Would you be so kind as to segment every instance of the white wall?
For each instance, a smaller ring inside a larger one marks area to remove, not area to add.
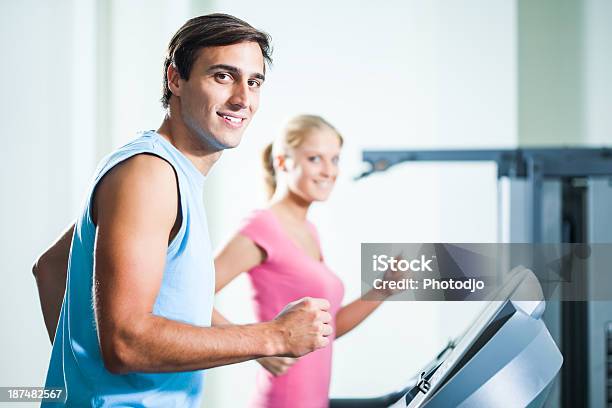
[[[583,0],[542,0],[538,1],[518,0],[517,26],[518,42],[517,52],[518,98],[518,115],[519,141],[521,145],[576,145],[583,141],[584,124],[583,95],[584,79],[582,51],[584,42]]]
[[[69,204],[72,193],[71,142],[72,121],[70,114],[72,107],[72,54],[76,45],[71,40],[71,20],[73,11],[68,2],[56,4],[31,0],[20,2],[3,2],[0,7],[0,48],[3,54],[0,75],[3,80],[3,96],[0,100],[2,159],[0,163],[0,278],[0,386],[40,385],[44,380],[50,348],[39,307],[35,282],[31,274],[32,262],[37,252],[67,225],[73,214]]]
[[[584,66],[584,121],[585,141],[592,145],[612,145],[612,82],[609,77],[612,69],[612,2],[605,0],[585,0],[583,13],[584,39],[584,45],[582,59]]]
[[[155,2],[144,0],[121,1],[117,0],[111,2],[109,13],[110,17],[109,36],[110,40],[108,61],[110,104],[108,135],[106,139],[112,141],[112,148],[122,145],[135,137],[136,132],[149,129],[157,129],[163,118],[163,110],[160,102],[162,85],[163,63],[167,46],[174,32],[192,15],[190,1],[159,0]]]

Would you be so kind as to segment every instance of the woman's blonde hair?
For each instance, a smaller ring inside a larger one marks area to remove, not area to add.
[[[326,128],[332,130],[338,137],[341,147],[343,144],[343,139],[341,135],[331,124],[321,117],[316,115],[300,115],[291,119],[285,127],[280,137],[269,143],[265,148],[262,155],[262,162],[264,170],[265,185],[269,197],[272,197],[277,187],[276,172],[274,165],[274,157],[279,154],[284,154],[290,148],[297,148],[302,144],[306,136],[314,130],[322,130]]]

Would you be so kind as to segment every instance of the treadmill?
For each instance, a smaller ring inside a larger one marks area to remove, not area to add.
[[[545,307],[540,285],[532,271],[520,266],[510,271],[507,282],[492,299],[506,299],[490,301],[472,325],[454,341],[450,342],[429,364],[410,380],[404,389],[375,398],[330,399],[330,408],[374,408],[381,407],[404,408],[490,407],[542,407],[546,401],[549,389],[563,362],[563,357],[541,318]]]

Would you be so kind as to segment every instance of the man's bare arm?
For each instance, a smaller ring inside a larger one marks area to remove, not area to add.
[[[178,202],[175,174],[169,164],[155,156],[139,155],[116,167],[101,181],[94,199],[94,219],[97,225],[95,248],[94,286],[96,319],[102,356],[106,367],[113,373],[183,371],[208,368],[270,355],[298,356],[327,345],[331,328],[328,302],[320,299],[308,299],[290,304],[274,321],[250,325],[204,328],[152,315],[153,306],[161,285],[169,236],[176,219]]]
[[[55,243],[50,246],[34,263],[32,271],[36,279],[43,316],[45,324],[51,343],[53,343],[58,322],[65,291],[68,261],[70,248],[74,229],[74,224],[72,224]]]

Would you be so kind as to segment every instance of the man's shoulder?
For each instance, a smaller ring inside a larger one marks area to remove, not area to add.
[[[165,160],[160,157],[146,153],[140,153],[121,162],[108,171],[98,184],[94,198],[94,219],[97,219],[98,211],[104,208],[114,208],[121,213],[130,208],[142,208],[142,212],[157,211],[157,215],[166,213],[170,216],[175,216],[178,198],[176,177],[173,167]]]
[[[152,185],[159,185],[159,187],[169,183],[175,186],[175,171],[172,165],[166,160],[152,153],[144,152],[135,155],[124,160],[109,170],[102,181],[125,184],[126,182],[134,187]]]

